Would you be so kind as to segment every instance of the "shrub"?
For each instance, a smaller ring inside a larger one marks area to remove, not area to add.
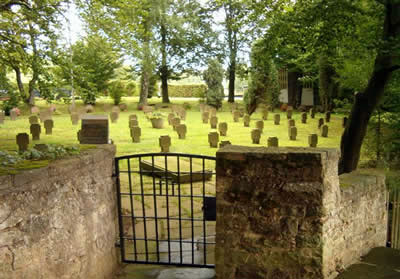
[[[113,81],[109,86],[109,94],[112,99],[113,99],[114,103],[114,105],[119,105],[121,102],[122,97],[124,94],[126,88],[122,81]]]
[[[207,90],[207,86],[204,84],[190,84],[186,85],[168,85],[168,92],[170,97],[198,97],[200,98],[204,97]]]
[[[224,71],[221,64],[216,60],[210,60],[208,64],[208,68],[203,74],[203,78],[207,85],[208,89],[206,94],[207,104],[214,107],[218,109],[222,106],[222,102],[224,97],[224,89],[222,83],[224,76]]]

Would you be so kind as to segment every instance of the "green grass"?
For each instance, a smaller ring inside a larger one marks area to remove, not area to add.
[[[170,135],[172,140],[171,152],[189,153],[215,156],[217,149],[208,147],[208,133],[212,130],[209,124],[203,124],[197,101],[186,101],[193,106],[187,114],[187,120],[182,122],[187,125],[187,135],[185,140],[180,140],[165,118],[164,129],[153,129],[150,122],[146,118],[143,112],[136,110],[137,102],[137,97],[127,97],[122,101],[128,105],[128,111],[122,112],[117,123],[110,123],[110,137],[117,146],[117,155],[134,154],[148,152],[159,152],[158,138],[162,135]],[[229,108],[229,104],[225,103],[218,115],[219,122],[228,122],[228,137],[220,137],[220,140],[229,140],[232,144],[250,146],[266,146],[268,137],[274,136],[279,138],[279,146],[291,146],[308,147],[308,134],[315,133],[320,134],[317,124],[318,119],[324,115],[318,113],[314,119],[309,118],[307,124],[301,124],[300,113],[294,113],[293,117],[296,121],[296,125],[298,129],[297,141],[290,141],[288,137],[288,127],[285,113],[281,113],[281,125],[277,126],[273,124],[273,113],[269,114],[269,119],[265,121],[264,131],[259,145],[252,144],[250,133],[255,126],[256,120],[261,120],[261,111],[252,115],[250,127],[244,127],[241,119],[240,123],[234,123]],[[67,111],[68,105],[57,103],[57,111],[53,116],[54,124],[53,135],[45,135],[43,126],[40,141],[30,143],[30,147],[37,143],[58,144],[69,145],[78,144],[77,135],[80,125],[73,126]],[[5,123],[0,126],[0,150],[17,150],[15,139],[18,133],[29,132],[28,110],[25,108],[17,121],[10,121],[7,116]],[[341,126],[341,116],[333,114],[329,127],[329,138],[319,137],[318,147],[325,147],[338,148],[341,134],[343,130]],[[139,125],[142,129],[141,143],[132,143],[128,123],[128,116],[135,112],[138,116]],[[112,99],[99,99],[95,109],[95,114],[104,114],[104,104],[112,104]],[[43,101],[38,101],[37,106],[43,109],[48,105]],[[153,98],[149,103],[158,103],[161,99]],[[183,103],[186,99],[176,99],[173,103]],[[171,109],[160,109],[167,114]],[[79,100],[77,105],[82,105]]]

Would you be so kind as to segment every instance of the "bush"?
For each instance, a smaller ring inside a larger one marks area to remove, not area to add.
[[[207,85],[208,89],[206,94],[207,104],[214,107],[218,109],[222,106],[222,102],[224,97],[224,89],[222,83],[224,76],[224,71],[221,64],[216,60],[210,60],[208,64],[208,68],[203,74],[203,78]]]
[[[109,95],[114,101],[114,105],[119,105],[121,102],[122,97],[124,94],[126,89],[124,84],[120,81],[113,81],[109,86]]]
[[[168,85],[168,89],[169,97],[196,97],[203,98],[205,95],[207,90],[207,86],[204,84],[191,84],[187,85]]]
[[[15,92],[11,92],[10,96],[9,94],[9,99],[3,102],[2,108],[4,111],[6,115],[10,115],[10,111],[14,108],[18,107],[18,105],[20,101],[16,93]]]

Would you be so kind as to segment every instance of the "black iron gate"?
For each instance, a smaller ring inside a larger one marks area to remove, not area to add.
[[[170,153],[150,153],[115,158],[115,173],[117,184],[119,222],[121,257],[123,262],[130,263],[173,265],[214,268],[214,260],[216,203],[215,196],[215,157],[197,155]]]

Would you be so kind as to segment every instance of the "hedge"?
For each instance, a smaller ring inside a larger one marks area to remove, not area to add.
[[[207,86],[203,84],[192,84],[190,85],[168,85],[168,90],[170,98],[171,97],[202,97],[206,94]]]

